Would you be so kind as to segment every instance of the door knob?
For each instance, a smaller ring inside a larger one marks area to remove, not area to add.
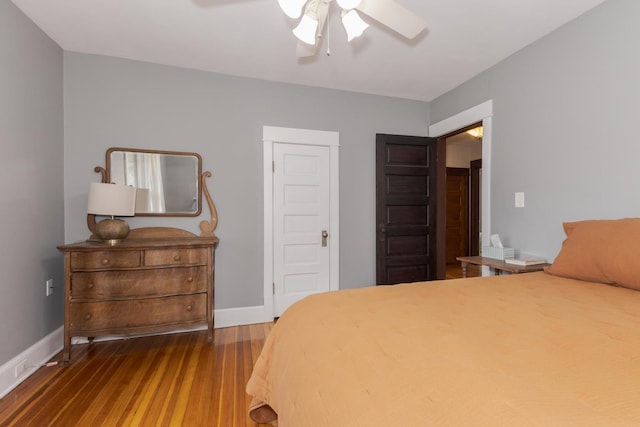
[[[327,230],[322,230],[321,237],[322,235],[322,247],[326,247],[327,246],[327,242],[328,234]]]

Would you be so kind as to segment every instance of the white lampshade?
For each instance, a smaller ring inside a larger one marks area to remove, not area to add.
[[[358,6],[361,2],[361,0],[337,0],[338,5],[342,8],[348,10],[353,9]]]
[[[92,182],[89,189],[87,212],[91,214],[106,216],[134,216],[135,212],[136,192],[136,188],[124,185]]]
[[[293,19],[299,18],[302,12],[302,8],[307,0],[277,0],[281,8],[286,15]]]
[[[297,27],[293,30],[293,34],[301,41],[310,45],[316,45],[316,33],[318,26],[318,20],[312,17],[308,14],[304,14],[300,22]]]
[[[363,21],[355,10],[351,10],[347,12],[343,11],[342,19],[343,25],[347,33],[348,42],[354,38],[360,36],[369,25]]]

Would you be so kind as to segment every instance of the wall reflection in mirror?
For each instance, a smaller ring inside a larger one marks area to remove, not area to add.
[[[146,150],[122,149],[112,148],[107,153],[107,163],[110,182],[137,187],[136,206],[136,215],[198,215],[201,209],[200,190],[200,178],[201,168],[200,157],[195,153],[161,152]]]

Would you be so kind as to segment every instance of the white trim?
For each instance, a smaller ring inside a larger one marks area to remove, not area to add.
[[[330,290],[335,291],[339,290],[339,250],[340,246],[339,219],[339,166],[338,145],[330,145],[330,189],[331,195],[330,228],[331,232],[330,245]],[[336,143],[339,135],[336,132]]]
[[[37,370],[40,366],[46,363],[63,348],[63,325],[27,349],[7,362],[0,366],[0,399],[8,393]],[[19,376],[15,377],[15,369],[21,362],[26,360],[27,369]]]
[[[484,118],[492,116],[492,99],[483,103],[436,123],[429,126],[429,136],[436,137],[449,133],[461,128],[483,120]],[[484,134],[483,136],[483,143],[484,141]]]
[[[244,325],[260,323],[264,323],[264,306],[255,306],[251,307],[245,307],[215,310],[215,328],[222,328],[226,327]]]
[[[270,142],[292,143],[302,145],[339,146],[339,133],[332,131],[308,130],[304,129],[264,126],[263,129],[263,142],[269,141]]]
[[[330,221],[332,238],[330,240],[331,247],[330,256],[330,290],[339,290],[339,150],[339,132],[276,127],[270,126],[263,126],[263,202],[264,207],[263,220],[264,239],[263,254],[263,293],[264,301],[262,322],[272,321],[274,317],[273,286],[273,196],[272,180],[273,168],[273,144],[278,143],[289,143],[303,145],[315,145],[326,146],[330,148],[330,181],[331,200]]]
[[[492,134],[492,124],[493,108],[492,99],[483,103],[429,126],[429,136],[438,137],[455,131],[471,124],[481,121],[483,126],[482,153],[482,246],[488,246],[491,232],[491,205],[490,201],[491,181],[491,156]]]
[[[273,188],[272,184],[273,158],[273,140],[263,140],[263,203],[264,207],[263,220],[263,297],[264,304],[263,321],[269,321],[273,319],[274,313],[273,288],[273,231],[272,227],[273,221]],[[264,130],[268,128],[265,125]]]

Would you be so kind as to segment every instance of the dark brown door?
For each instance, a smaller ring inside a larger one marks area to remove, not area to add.
[[[480,254],[480,232],[481,228],[480,224],[481,220],[480,210],[481,192],[481,179],[482,159],[471,161],[470,166],[470,225],[469,223],[470,230],[469,255],[476,256]]]
[[[376,135],[377,238],[377,284],[386,284],[429,280],[436,279],[435,235],[436,201],[437,139],[433,138],[380,134]]]
[[[469,168],[446,168],[446,264],[453,264],[457,263],[456,257],[469,255],[469,229],[468,225],[469,215]]]

